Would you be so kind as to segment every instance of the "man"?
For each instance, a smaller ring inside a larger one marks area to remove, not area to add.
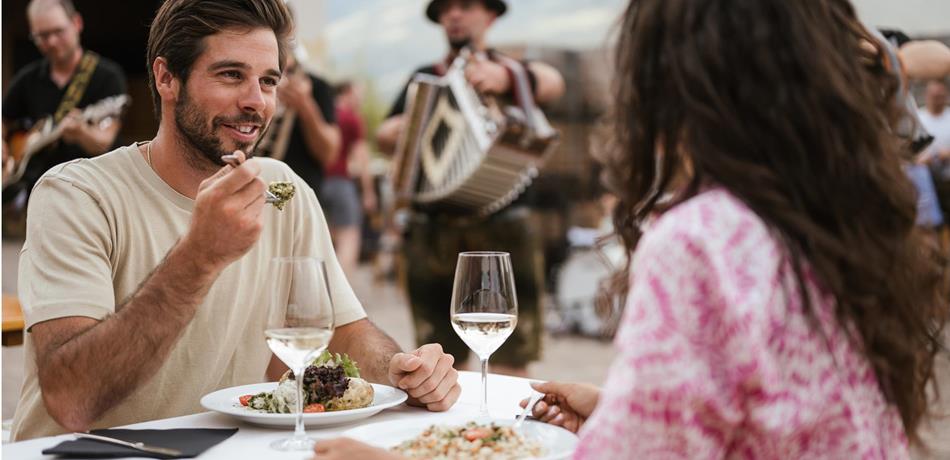
[[[370,323],[339,268],[314,192],[285,165],[272,159],[243,159],[273,115],[292,22],[282,0],[168,0],[159,10],[150,29],[147,58],[150,85],[160,126],[153,140],[123,147],[96,158],[77,160],[51,169],[36,185],[19,273],[21,299],[26,321],[26,377],[11,436],[18,440],[64,432],[119,425],[198,412],[200,396],[219,388],[276,379],[285,369],[263,344],[267,310],[273,293],[267,264],[275,257],[319,257],[326,260],[337,325],[329,350],[353,356],[368,380],[396,385],[410,393],[412,403],[443,411],[455,402],[460,391],[451,358],[433,344],[402,354],[394,342]],[[264,203],[266,182],[292,181],[298,192],[282,211]],[[234,153],[238,166],[225,165],[221,156]]]
[[[468,357],[468,349],[450,327],[448,304],[452,294],[452,283],[458,251],[497,250],[511,253],[518,298],[519,314],[518,326],[513,334],[492,357],[493,371],[501,373],[526,376],[526,364],[539,358],[541,333],[543,328],[540,305],[543,288],[543,256],[540,250],[540,234],[533,224],[523,203],[517,202],[487,218],[478,218],[472,215],[450,215],[417,208],[410,221],[404,248],[407,267],[408,295],[413,312],[417,339],[420,343],[439,342],[461,363]],[[505,13],[507,4],[499,0],[432,0],[426,10],[427,18],[442,25],[451,51],[442,62],[420,68],[417,72],[441,75],[462,48],[468,46],[477,54],[485,53],[489,59],[475,58],[466,66],[466,77],[477,91],[511,97],[514,86],[506,68],[494,61],[498,54],[486,46],[485,35],[497,17]],[[557,70],[538,62],[530,62],[526,66],[536,102],[543,103],[560,97],[564,90],[563,80]],[[392,151],[402,127],[406,93],[405,89],[392,108],[390,116],[379,129],[378,139],[380,147]]]
[[[293,124],[284,152],[272,152],[276,158],[281,159],[313,189],[318,191],[326,169],[337,157],[340,145],[340,130],[336,125],[332,87],[324,80],[306,71],[295,56],[291,55],[285,77],[278,88],[278,98],[280,103],[294,114],[291,120],[285,121]]]
[[[32,0],[26,9],[32,40],[44,57],[20,70],[14,78],[4,97],[2,110],[4,141],[15,131],[28,128],[46,116],[53,115],[62,128],[62,142],[36,155],[28,164],[27,170],[17,185],[4,193],[4,202],[11,200],[18,194],[28,192],[43,173],[54,165],[74,159],[99,155],[112,148],[121,124],[117,122],[92,125],[82,122],[80,109],[108,97],[126,93],[125,77],[117,64],[90,51],[84,51],[80,43],[83,21],[70,0]]]

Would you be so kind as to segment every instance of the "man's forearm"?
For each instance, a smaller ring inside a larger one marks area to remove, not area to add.
[[[556,69],[546,64],[539,62],[532,62],[528,64],[528,70],[532,72],[536,81],[535,98],[538,103],[543,103],[552,101],[561,97],[565,90],[565,84],[562,76]]]
[[[330,166],[337,158],[339,154],[340,134],[336,127],[326,122],[317,105],[313,100],[304,101],[298,112],[298,118],[305,142],[312,158],[325,167]]]
[[[158,371],[195,313],[220,271],[198,266],[189,256],[190,252],[179,243],[169,253],[164,260],[115,314],[72,337],[52,338],[45,349],[38,349],[38,375],[47,409],[57,422],[71,430],[86,430],[106,412],[118,404]]]
[[[402,128],[403,124],[404,115],[400,114],[386,119],[380,126],[377,131],[377,146],[385,155],[391,155],[394,153],[398,139],[399,133]]]
[[[401,351],[393,339],[365,318],[358,321],[342,326],[336,330],[329,347],[330,351],[336,353],[346,353],[357,363],[363,378],[369,381],[389,385],[388,369],[392,356]]]

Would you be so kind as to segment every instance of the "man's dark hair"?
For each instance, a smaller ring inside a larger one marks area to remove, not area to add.
[[[247,30],[258,28],[270,28],[277,38],[280,70],[284,68],[293,32],[293,20],[283,0],[167,0],[160,8],[152,23],[149,34],[146,64],[150,89],[157,119],[161,120],[161,103],[152,66],[156,58],[162,57],[166,59],[169,71],[183,82],[187,81],[192,66],[205,49],[205,37],[230,29]]]
[[[345,80],[338,83],[334,86],[334,96],[340,96],[350,91],[353,87],[353,82],[349,80]]]

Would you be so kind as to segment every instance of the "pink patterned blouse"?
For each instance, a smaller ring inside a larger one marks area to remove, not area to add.
[[[834,299],[816,291],[814,279],[807,279],[816,313],[828,340],[811,328],[798,299],[792,271],[763,221],[740,201],[724,190],[713,188],[669,210],[654,222],[643,236],[633,259],[632,281],[624,317],[614,344],[619,353],[613,362],[596,411],[581,430],[576,459],[801,459],[909,459],[907,440],[897,409],[885,403],[871,366],[833,321]]]

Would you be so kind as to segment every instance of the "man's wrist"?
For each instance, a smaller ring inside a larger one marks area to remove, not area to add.
[[[211,278],[215,277],[217,273],[223,270],[221,263],[215,261],[205,256],[203,251],[186,236],[176,243],[169,252],[166,258],[166,263],[178,268],[194,277],[194,279]]]

